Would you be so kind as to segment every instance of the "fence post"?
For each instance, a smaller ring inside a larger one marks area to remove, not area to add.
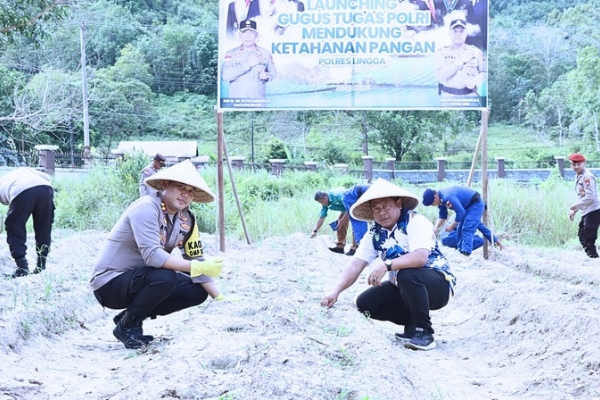
[[[445,173],[447,158],[443,157],[439,157],[434,159],[437,161],[438,172],[437,173],[437,178],[438,182],[442,182],[445,178],[446,174]]]
[[[282,174],[283,169],[283,165],[286,160],[284,159],[269,159],[269,161],[271,165],[271,171],[272,175],[279,176]]]
[[[238,169],[243,169],[244,165],[244,161],[246,157],[242,156],[231,156],[230,159],[232,166]]]
[[[312,161],[308,161],[304,162],[304,165],[306,165],[307,169],[307,170],[312,171],[317,171],[317,168],[318,162]]]
[[[206,155],[201,155],[203,156],[197,156],[189,159],[196,168],[198,170],[205,168],[208,164],[210,160],[210,157]]]
[[[563,177],[564,179],[565,173],[565,157],[563,156],[554,156],[554,158],[557,162],[557,165],[559,169],[561,177]]]
[[[362,156],[364,169],[364,177],[368,182],[372,181],[373,177],[373,157],[371,156]]]
[[[497,164],[498,178],[504,178],[506,177],[505,170],[505,157],[496,157]]]
[[[386,162],[387,162],[386,168],[389,170],[391,170],[391,178],[392,180],[395,179],[395,163],[396,159],[393,157],[389,157],[391,158],[386,158]]]
[[[39,166],[43,168],[47,172],[53,175],[55,172],[55,151],[58,150],[58,146],[54,145],[36,145],[34,149],[38,150],[39,158]]]
[[[334,168],[337,172],[342,174],[346,174],[348,170],[348,164],[342,163],[337,163],[333,165]]]

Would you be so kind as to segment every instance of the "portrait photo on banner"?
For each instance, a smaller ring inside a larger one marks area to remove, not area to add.
[[[333,109],[381,110],[388,109],[424,110],[431,109],[485,109],[488,105],[487,81],[488,77],[487,47],[488,39],[488,0],[219,0],[219,108],[225,111],[268,109],[274,110]]]

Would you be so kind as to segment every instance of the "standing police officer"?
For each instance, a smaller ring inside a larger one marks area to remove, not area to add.
[[[600,201],[597,194],[597,186],[596,179],[592,173],[586,169],[586,160],[584,156],[576,153],[569,156],[572,169],[576,174],[575,189],[578,197],[577,201],[570,206],[569,218],[572,222],[578,210],[580,210],[582,214],[578,230],[578,238],[586,253],[591,258],[599,258],[595,244],[600,223]]]
[[[266,83],[271,81],[276,77],[276,72],[271,53],[267,50],[256,45],[256,39],[258,34],[256,22],[251,20],[245,20],[240,23],[240,38],[242,42],[241,46],[234,48],[226,53],[224,62],[222,68],[222,79],[229,82],[229,98],[266,99]]]
[[[144,168],[141,172],[141,176],[139,184],[139,191],[140,197],[145,195],[157,193],[157,190],[151,187],[146,184],[146,179],[155,174],[163,167],[164,167],[166,162],[166,158],[161,154],[157,153],[151,162],[147,165]]]
[[[450,36],[452,45],[443,47],[436,52],[435,64],[436,76],[439,81],[438,89],[440,95],[449,96],[461,96],[470,95],[479,96],[478,91],[487,76],[487,64],[484,56],[481,50],[474,46],[466,44],[467,33],[466,28],[466,20],[459,18],[451,21],[450,26]]]

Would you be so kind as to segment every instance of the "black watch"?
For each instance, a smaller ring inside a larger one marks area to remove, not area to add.
[[[384,263],[387,269],[387,271],[392,271],[392,265],[393,261],[391,259],[387,259],[389,260],[384,261]]]

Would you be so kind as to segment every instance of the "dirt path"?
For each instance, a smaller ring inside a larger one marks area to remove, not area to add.
[[[588,399],[600,397],[600,351],[596,342],[600,329],[600,262],[588,259],[579,251],[543,251],[513,247],[507,252],[493,254],[490,260],[482,260],[481,249],[468,259],[447,248],[446,252],[459,279],[458,294],[445,309],[432,313],[438,348],[429,352],[413,352],[393,341],[394,325],[365,319],[354,309],[353,298],[366,288],[363,278],[343,295],[331,311],[319,307],[320,296],[332,286],[348,257],[328,252],[326,235],[313,240],[300,233],[250,246],[229,239],[224,256],[227,267],[218,284],[232,302],[208,302],[196,308],[144,323],[145,330],[159,339],[143,351],[126,350],[111,334],[113,310],[102,310],[85,286],[94,257],[105,235],[96,231],[77,234],[66,232],[57,235],[47,272],[38,276],[0,282],[0,399],[262,399],[333,399],[390,400],[404,398],[441,399]],[[215,237],[204,235],[206,252],[214,255]],[[11,264],[5,253],[0,253],[0,262]]]

